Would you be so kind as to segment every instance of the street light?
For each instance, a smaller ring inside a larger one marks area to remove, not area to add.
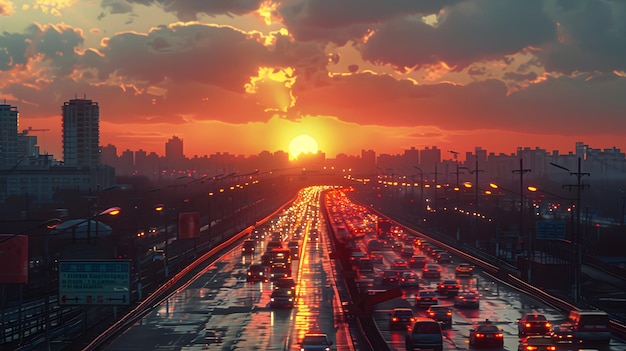
[[[420,202],[419,206],[420,210],[420,214],[423,218],[423,212],[424,190],[424,181],[423,174],[424,174],[423,170],[419,167],[414,165],[413,167],[417,169],[419,171],[420,175]]]
[[[591,173],[581,172],[581,159],[579,156],[578,161],[578,171],[574,172],[565,167],[552,162],[549,164],[563,170],[564,170],[577,177],[577,184],[563,185],[563,187],[568,187],[571,192],[572,187],[577,187],[576,208],[576,229],[572,238],[572,245],[574,262],[573,263],[574,274],[573,291],[574,302],[577,303],[579,299],[580,291],[581,266],[582,264],[582,249],[583,239],[580,227],[581,192],[584,188],[590,186],[587,184],[582,184],[582,176],[590,176]]]
[[[158,204],[154,206],[154,210],[158,213],[164,217],[164,234],[165,238],[164,251],[165,251],[164,256],[164,270],[165,278],[168,278],[169,274],[168,259],[169,254],[168,249],[169,234],[168,229],[168,214],[167,207],[163,204]]]

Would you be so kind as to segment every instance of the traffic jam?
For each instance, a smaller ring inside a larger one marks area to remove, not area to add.
[[[500,284],[469,263],[454,256],[434,240],[376,215],[367,207],[351,202],[346,191],[337,191],[329,194],[326,200],[333,233],[349,248],[350,260],[360,292],[371,297],[374,318],[381,333],[391,350],[407,350],[430,349],[436,350],[485,349],[530,351],[541,350],[608,350],[619,349],[620,341],[611,341],[608,315],[601,311],[572,311],[568,314],[554,309]],[[580,315],[589,314],[582,323]]]

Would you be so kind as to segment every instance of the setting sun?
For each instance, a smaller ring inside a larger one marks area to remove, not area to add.
[[[316,140],[312,137],[308,135],[299,135],[291,140],[289,147],[289,154],[291,160],[296,160],[302,154],[316,154],[318,151],[318,144]]]

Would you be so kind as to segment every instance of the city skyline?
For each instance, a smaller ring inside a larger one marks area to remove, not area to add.
[[[536,147],[564,151],[580,140],[597,147],[625,149],[626,121],[622,116],[625,109],[626,75],[622,18],[626,16],[626,8],[616,1],[498,1],[470,0],[385,2],[286,0],[214,2],[163,4],[157,1],[68,1],[21,3],[8,0],[0,2],[1,29],[0,40],[0,99],[20,109],[21,130],[48,130],[38,133],[42,152],[61,157],[60,105],[75,96],[84,96],[100,103],[101,144],[164,154],[163,143],[174,134],[185,140],[185,154],[190,157],[224,151],[248,155],[263,151],[287,151],[293,138],[309,134],[326,155],[359,154],[359,150],[373,148],[382,153],[434,145],[463,153],[477,147],[511,154],[519,147]]]

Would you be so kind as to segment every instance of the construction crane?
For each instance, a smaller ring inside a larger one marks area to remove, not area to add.
[[[33,132],[46,132],[51,130],[49,129],[35,129],[29,126],[28,129],[24,130],[23,131],[22,135],[28,135],[28,133]]]
[[[42,145],[44,141],[45,143],[45,132],[50,131],[50,129],[35,129],[29,126],[28,129],[24,130],[23,131],[21,135],[23,136],[27,136],[29,133],[34,132],[42,132],[44,133],[42,137]],[[47,150],[44,149],[44,154],[48,155],[47,154]]]

